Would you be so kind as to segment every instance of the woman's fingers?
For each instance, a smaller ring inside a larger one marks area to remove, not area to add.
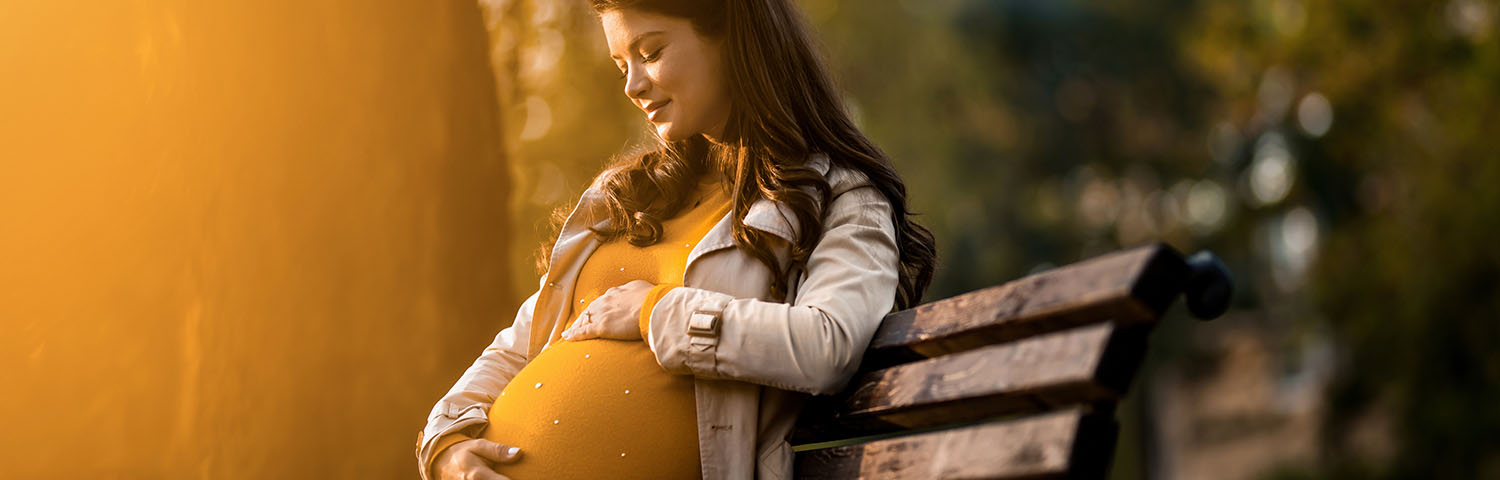
[[[471,450],[475,454],[487,460],[497,463],[511,463],[518,460],[521,454],[518,447],[509,446],[483,439],[477,439]]]
[[[437,477],[446,480],[511,480],[495,471],[493,465],[500,463],[511,463],[517,461],[520,456],[519,448],[512,447],[483,439],[470,439],[455,444],[440,454],[441,465],[437,467]]]
[[[638,325],[641,306],[648,292],[655,286],[651,282],[636,280],[625,284],[609,288],[585,307],[569,328],[561,334],[564,340],[574,341],[601,338],[625,340],[641,340]]]
[[[588,338],[590,324],[593,323],[592,312],[584,311],[573,323],[571,327],[564,331],[561,335],[565,340],[582,340]]]

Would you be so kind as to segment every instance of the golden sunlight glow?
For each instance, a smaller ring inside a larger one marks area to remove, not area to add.
[[[463,2],[228,2],[141,0],[129,2],[8,1],[0,21],[0,333],[0,422],[7,426],[0,467],[6,478],[389,478],[415,476],[413,445],[429,408],[513,312],[506,230],[507,175],[484,29],[476,5]]]

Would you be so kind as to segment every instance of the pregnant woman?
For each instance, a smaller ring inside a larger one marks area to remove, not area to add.
[[[884,314],[916,303],[932,276],[934,253],[931,233],[909,219],[904,185],[887,159],[849,120],[792,0],[590,0],[622,78],[624,95],[643,111],[660,142],[654,149],[623,157],[600,173],[572,209],[544,257],[546,273],[518,313],[431,411],[415,452],[423,479],[788,479],[793,465],[788,436],[807,395],[836,393],[849,381]]]

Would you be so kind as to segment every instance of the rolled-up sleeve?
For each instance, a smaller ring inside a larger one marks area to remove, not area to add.
[[[824,222],[824,233],[807,260],[804,280],[796,287],[795,301],[791,304],[741,298],[699,288],[681,287],[670,290],[657,302],[649,317],[649,344],[660,365],[669,372],[707,378],[737,380],[813,394],[834,394],[849,382],[879,324],[894,305],[899,269],[899,255],[890,202],[874,187],[864,186],[841,193],[830,203]]]
[[[416,448],[419,473],[424,480],[434,479],[431,466],[438,449],[440,439],[449,434],[459,432],[476,436],[480,434],[487,423],[487,411],[501,391],[527,363],[527,348],[535,305],[541,290],[524,300],[511,325],[501,330],[481,354],[442,398],[431,409]]]

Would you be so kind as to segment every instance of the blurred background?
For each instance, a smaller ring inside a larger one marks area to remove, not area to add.
[[[140,0],[100,3],[6,1],[0,32],[0,367],[1,476],[8,478],[415,478],[414,441],[430,407],[502,327],[537,281],[531,254],[545,237],[547,212],[574,199],[609,157],[647,140],[644,120],[625,99],[596,21],[581,0],[210,2]],[[1237,275],[1238,296],[1229,316],[1199,324],[1175,306],[1155,333],[1152,355],[1119,414],[1124,428],[1111,476],[1120,479],[1500,478],[1500,148],[1500,4],[1492,0],[1175,0],[1144,3],[1103,0],[797,0],[820,37],[856,122],[890,155],[905,179],[920,220],[937,232],[941,262],[929,301],[1142,243],[1164,240],[1181,251],[1214,250]]]

